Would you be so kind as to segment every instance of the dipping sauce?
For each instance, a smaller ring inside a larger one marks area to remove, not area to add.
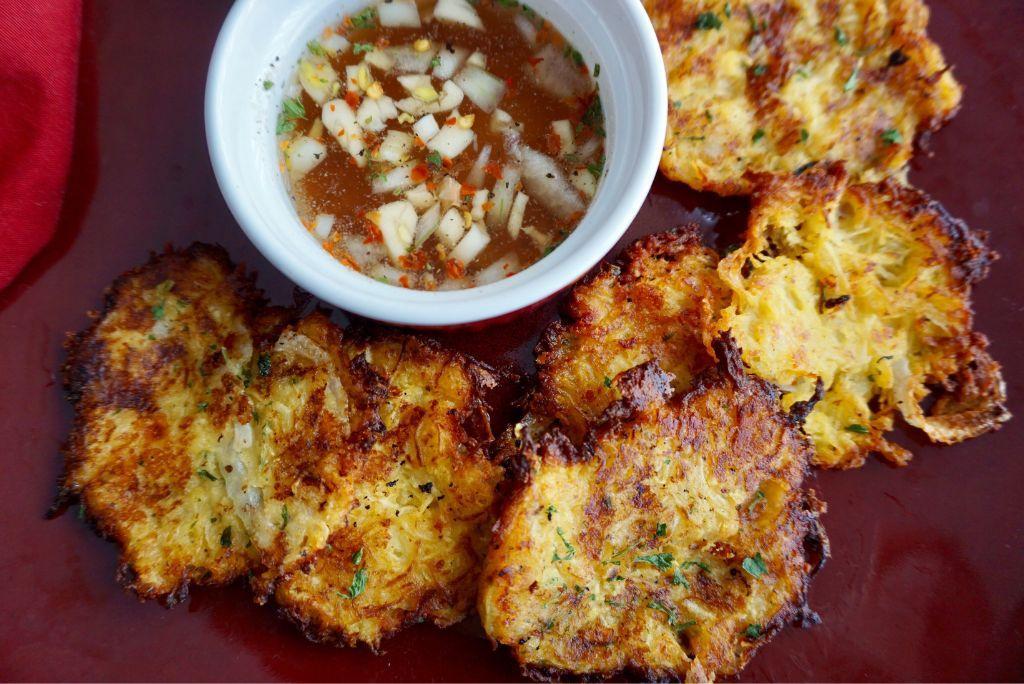
[[[284,99],[277,124],[284,173],[300,219],[328,252],[348,267],[392,285],[426,290],[463,288],[489,284],[522,270],[545,256],[578,225],[595,193],[604,167],[604,117],[595,80],[601,66],[586,64],[582,56],[551,24],[517,0],[384,0],[348,17],[309,43]]]

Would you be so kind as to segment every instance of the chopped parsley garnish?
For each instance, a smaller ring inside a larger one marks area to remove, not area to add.
[[[557,550],[553,553],[552,562],[564,561],[573,559],[575,555],[575,549],[573,545],[566,540],[563,529],[559,527],[555,530],[566,550],[566,556],[560,556]]]
[[[441,155],[438,151],[434,150],[429,153],[426,157],[426,161],[432,166],[437,169],[441,168],[443,164],[443,160]]]
[[[751,624],[746,628],[745,633],[746,637],[752,640],[756,639],[760,637],[762,633],[762,629],[761,624]]]
[[[679,631],[684,630],[696,625],[696,621],[690,620],[683,622],[679,622],[675,612],[659,600],[652,600],[648,603],[648,607],[662,612],[667,616],[669,625]]]
[[[604,376],[604,378],[603,383],[606,388],[611,388],[612,386],[612,380],[609,376]]]
[[[715,12],[703,12],[697,17],[694,27],[700,30],[720,29],[722,26],[722,22]]]
[[[724,13],[727,18],[731,18],[732,16],[732,11],[731,6],[729,2],[726,2],[724,8]]]
[[[269,80],[263,80],[262,85],[264,90],[268,90],[272,89],[274,85],[273,81]]]
[[[809,138],[809,132],[805,129],[802,128],[800,131],[800,139],[802,143],[806,143]]]
[[[604,116],[602,103],[600,97],[595,95],[585,111],[581,119],[582,124],[590,127],[601,137],[605,137],[605,130],[600,126]]]
[[[870,434],[870,429],[864,425],[858,424],[851,424],[845,427],[846,431],[859,434]]]
[[[890,128],[883,132],[880,137],[886,143],[890,145],[895,145],[900,144],[903,140],[902,135],[898,129]]]
[[[754,76],[761,76],[765,74],[767,70],[766,66],[762,64],[755,64],[751,70]]]
[[[553,505],[549,505],[546,510],[546,516],[548,521],[551,521],[553,514],[557,512],[557,508]]]
[[[587,165],[587,169],[598,181],[603,173],[606,159],[603,154],[598,161],[589,163]]]
[[[681,567],[685,568],[693,566],[696,566],[705,571],[710,571],[710,567],[705,562],[697,560],[689,560],[681,563]]]
[[[305,107],[299,99],[295,98],[289,98],[283,101],[283,111],[290,117],[296,119],[302,119],[306,117]]]
[[[204,401],[203,402],[199,402],[197,406],[200,411],[204,411],[208,408],[209,404],[208,402]]]
[[[840,45],[846,45],[848,42],[848,38],[846,34],[842,28],[838,26],[835,26],[834,31],[834,35],[836,43]]]
[[[765,133],[764,129],[757,129],[753,135],[752,140],[753,144],[758,142],[765,137]]]
[[[844,92],[848,92],[854,90],[857,85],[859,77],[859,67],[855,67],[847,81],[844,84],[843,88]]]
[[[600,77],[599,76],[601,71],[601,67],[599,63],[595,63],[593,71],[593,74],[594,78]]]
[[[755,494],[751,502],[747,507],[748,512],[752,512],[766,498],[764,493],[759,489]]]
[[[290,519],[289,513],[286,505],[284,505],[282,509],[280,529],[283,530],[287,527]]]
[[[766,573],[767,573],[767,565],[760,553],[758,552],[755,556],[745,558],[742,563],[742,568],[753,577],[757,578]]]
[[[351,560],[357,567],[361,564],[363,557],[363,548],[360,548],[352,555]]]
[[[663,537],[667,536],[667,523],[658,523],[656,529],[655,533],[655,537]]]
[[[431,60],[430,65],[432,68],[436,68],[440,66],[441,62],[440,56],[435,55]]]
[[[685,577],[682,572],[682,567],[675,569],[671,582],[674,585],[681,585],[688,590],[690,587],[689,583]]]
[[[257,366],[260,377],[266,377],[270,375],[272,366],[271,363],[271,356],[267,352],[258,356]]]
[[[223,531],[220,538],[220,545],[225,548],[232,547],[232,527],[228,525]]]
[[[163,302],[152,307],[151,311],[153,316],[155,320],[160,320],[164,317],[165,313],[165,308]]]
[[[356,15],[352,15],[350,19],[353,27],[357,29],[368,29],[375,28],[375,11],[373,7],[368,7]]]
[[[353,45],[353,54],[359,54],[367,52],[371,52],[375,49],[373,43],[358,43],[358,42]]]
[[[356,598],[364,592],[366,586],[367,574],[366,569],[361,567],[356,570],[350,583],[348,591],[344,593],[339,593],[339,597],[350,600]]]
[[[513,8],[518,7],[519,3],[518,0],[497,0],[499,4],[505,7]]]
[[[670,553],[658,553],[639,556],[634,559],[634,563],[645,563],[650,564],[661,570],[666,570],[671,568],[674,562],[674,556]]]
[[[323,57],[327,54],[324,49],[319,42],[315,40],[310,40],[312,41],[307,42],[307,48],[309,52],[315,55]]]
[[[207,470],[205,469],[200,469],[196,471],[200,477],[204,478],[210,481],[215,481],[218,479]]]

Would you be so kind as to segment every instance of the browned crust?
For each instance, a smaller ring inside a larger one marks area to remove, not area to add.
[[[630,430],[633,420],[648,407],[663,404],[681,411],[692,401],[724,385],[732,384],[744,399],[736,409],[744,411],[748,402],[759,404],[770,412],[798,446],[800,464],[794,483],[798,489],[810,471],[813,446],[800,429],[804,417],[800,411],[783,414],[777,411],[779,391],[774,385],[746,373],[739,351],[727,334],[713,344],[719,361],[697,375],[691,389],[684,394],[673,394],[670,375],[661,370],[656,361],[651,361],[624,373],[615,381],[623,397],[609,407],[601,418],[588,432],[582,444],[575,444],[557,425],[538,435],[525,434],[522,449],[535,469],[594,459],[597,444],[609,435]],[[588,672],[582,676],[586,681],[598,681],[622,676],[652,681],[671,679],[691,681],[711,681],[716,674],[735,674],[787,624],[806,627],[819,623],[821,618],[807,605],[810,582],[830,556],[830,545],[820,518],[827,508],[811,489],[799,489],[790,512],[794,529],[798,529],[806,572],[802,574],[796,596],[773,615],[763,627],[762,635],[746,650],[736,669],[705,672],[698,660],[689,669],[671,672],[632,668],[603,672]],[[515,513],[520,507],[531,481],[533,469],[527,465],[509,497],[494,529],[491,552],[506,543]],[[575,680],[581,677],[580,673],[556,667],[539,666],[523,661],[513,649],[524,675],[534,680]],[[580,644],[579,660],[587,657],[585,644]],[[489,635],[495,649],[500,644]],[[485,574],[481,581],[490,581]]]

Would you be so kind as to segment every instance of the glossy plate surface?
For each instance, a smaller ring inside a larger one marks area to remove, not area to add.
[[[442,631],[421,625],[384,644],[382,655],[311,645],[267,609],[254,606],[240,587],[198,591],[174,611],[138,602],[114,583],[116,551],[77,520],[73,510],[53,521],[44,521],[60,468],[59,451],[71,418],[57,379],[64,333],[87,325],[86,311],[100,307],[102,289],[124,270],[144,262],[151,250],[198,239],[219,242],[260,273],[259,282],[279,301],[288,301],[293,287],[261,258],[232,220],[211,173],[203,133],[203,91],[210,50],[229,3],[98,0],[87,4],[79,119],[70,189],[56,240],[0,298],[0,675],[1,680],[113,679],[124,680],[509,680],[518,676],[514,663],[503,652],[493,653],[473,621]],[[918,455],[904,470],[873,462],[858,471],[819,473],[814,484],[830,507],[826,519],[834,556],[816,580],[809,597],[824,623],[809,630],[787,629],[755,658],[743,678],[785,680],[1018,680],[1024,678],[1024,401],[1024,292],[1024,203],[1020,164],[1024,147],[1024,7],[1019,0],[932,0],[932,31],[967,88],[965,110],[931,141],[932,158],[920,154],[910,178],[974,226],[988,229],[1003,258],[976,292],[977,327],[992,338],[994,355],[1004,364],[1015,419],[1001,431],[957,447],[936,448],[905,432],[900,439]],[[727,245],[746,216],[744,201],[724,201],[659,180],[625,240],[696,219]],[[447,334],[443,339],[493,364],[529,371],[533,342],[557,309],[554,301],[521,319],[482,331]]]

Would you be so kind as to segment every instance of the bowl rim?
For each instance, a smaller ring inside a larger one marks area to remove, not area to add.
[[[500,319],[548,300],[580,279],[612,249],[637,216],[655,178],[661,158],[667,124],[667,106],[649,106],[639,118],[642,126],[635,165],[613,208],[602,216],[600,226],[570,252],[565,252],[566,243],[514,276],[487,285],[450,291],[424,291],[382,284],[337,263],[336,278],[360,286],[350,292],[308,266],[297,254],[280,245],[253,204],[249,202],[239,184],[232,183],[236,177],[226,145],[222,117],[218,116],[220,92],[227,76],[228,55],[240,23],[250,7],[264,0],[236,0],[222,25],[214,47],[207,76],[204,106],[207,147],[219,188],[235,220],[264,257],[293,282],[321,300],[350,313],[391,324],[428,328],[460,326]],[[641,37],[640,46],[630,45],[630,50],[640,49],[639,68],[652,87],[651,102],[667,103],[667,84],[659,42],[640,0],[619,0]],[[524,278],[518,278],[546,260],[549,267]],[[560,260],[551,259],[561,250]]]

